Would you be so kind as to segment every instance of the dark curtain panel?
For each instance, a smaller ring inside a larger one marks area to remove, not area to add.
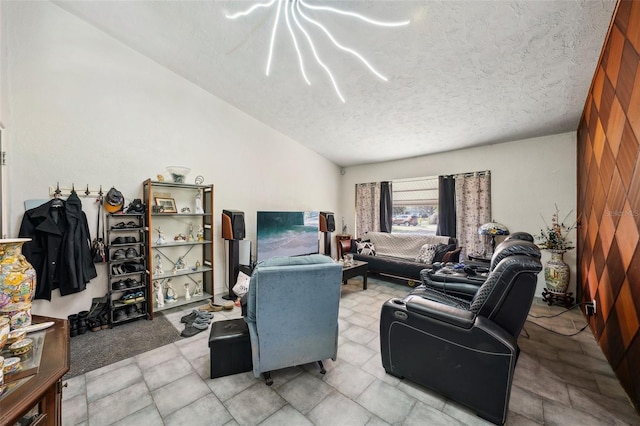
[[[456,237],[456,217],[455,194],[455,180],[453,176],[439,176],[439,199],[437,235]]]
[[[380,231],[390,233],[392,229],[392,218],[393,214],[392,199],[392,182],[381,182],[380,187]]]

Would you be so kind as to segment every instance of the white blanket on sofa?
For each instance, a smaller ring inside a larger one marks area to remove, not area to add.
[[[368,232],[364,239],[369,239],[374,245],[376,255],[396,257],[409,260],[415,260],[419,253],[421,248],[425,244],[448,244],[450,237],[446,236],[439,236],[412,234],[389,233],[379,232]]]

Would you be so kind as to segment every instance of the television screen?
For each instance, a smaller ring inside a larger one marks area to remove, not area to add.
[[[257,262],[277,256],[294,256],[319,253],[319,244],[318,240],[319,212],[273,212],[257,211]]]

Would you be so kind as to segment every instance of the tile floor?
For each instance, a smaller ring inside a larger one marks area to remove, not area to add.
[[[481,425],[489,424],[464,408],[414,384],[386,374],[382,367],[379,352],[378,324],[381,304],[392,297],[407,295],[408,287],[370,278],[368,290],[362,291],[360,279],[352,279],[343,289],[340,310],[340,332],[338,361],[325,361],[326,375],[321,375],[314,364],[273,372],[274,386],[268,387],[250,372],[209,380],[208,331],[68,380],[63,395],[63,425],[70,425],[281,425]],[[516,368],[507,425],[567,425],[640,424],[640,417],[633,409],[588,329],[573,337],[558,336],[531,323],[535,321],[559,333],[570,334],[580,329],[585,322],[580,312],[576,310],[555,318],[529,319],[519,341],[522,351]],[[562,311],[560,307],[549,307],[537,298],[531,310],[532,316],[548,315]],[[184,307],[166,316],[181,331],[179,319],[192,308]],[[239,307],[232,311],[215,314],[214,321],[240,317]]]

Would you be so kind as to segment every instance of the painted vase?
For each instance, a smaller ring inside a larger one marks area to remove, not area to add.
[[[551,259],[546,262],[544,270],[546,286],[547,290],[553,293],[566,293],[569,285],[570,275],[570,270],[568,265],[563,260],[564,250],[550,250],[551,254]]]
[[[26,259],[22,253],[22,245],[31,240],[27,238],[17,238],[15,239],[0,239],[0,315],[9,318],[11,330],[31,325],[31,302],[34,296],[36,287],[36,271]]]
[[[3,349],[7,341],[9,333],[10,333],[10,320],[6,317],[0,317],[0,351]]]

